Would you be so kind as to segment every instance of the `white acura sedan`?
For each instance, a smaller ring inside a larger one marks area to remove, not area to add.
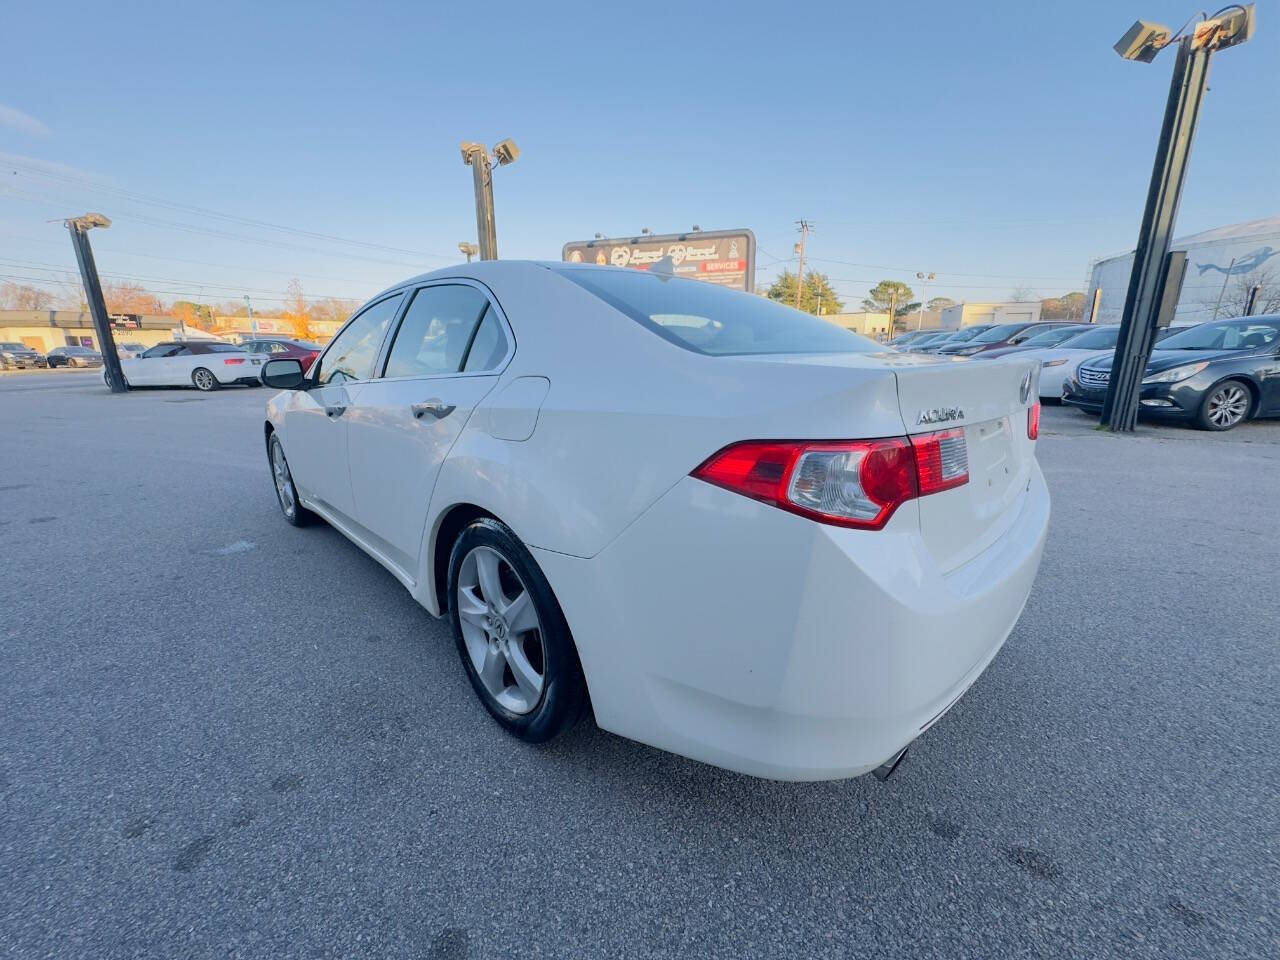
[[[995,656],[1020,615],[1039,566],[1049,515],[1049,496],[1034,454],[1039,418],[1035,365],[1013,357],[985,363],[887,352],[870,340],[770,300],[668,275],[584,265],[503,261],[470,264],[427,274],[386,290],[355,314],[305,375],[296,360],[269,360],[263,381],[282,390],[268,404],[265,440],[279,504],[291,524],[322,517],[387,568],[431,614],[449,617],[465,671],[491,716],[516,737],[541,742],[570,727],[590,704],[602,729],[757,777],[803,780],[891,772],[908,745],[951,707]]]

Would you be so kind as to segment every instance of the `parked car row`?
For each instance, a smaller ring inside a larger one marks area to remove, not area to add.
[[[1227,430],[1250,418],[1280,416],[1280,316],[1257,316],[1158,330],[1156,344],[1146,369],[1139,400],[1141,413],[1152,417],[1189,422],[1207,430]],[[915,331],[893,340],[890,345],[907,351],[990,359],[1013,354],[1040,361],[1040,395],[1042,402],[1064,402],[1096,414],[1103,409],[1120,325],[1098,326],[1060,322],[1043,322],[1034,324],[975,327],[948,333]]]
[[[43,368],[47,366],[47,361],[45,356],[27,345],[20,342],[0,342],[0,369],[14,369]]]

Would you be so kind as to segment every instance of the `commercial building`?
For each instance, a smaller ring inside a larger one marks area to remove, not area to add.
[[[1259,287],[1254,313],[1269,312],[1280,309],[1280,215],[1218,228],[1175,239],[1170,249],[1187,251],[1187,267],[1173,323],[1190,324],[1243,314],[1252,288]],[[1133,266],[1134,252],[1130,251],[1092,261],[1086,303],[1086,320],[1097,291],[1101,291],[1093,319],[1094,323],[1120,323]]]
[[[890,319],[888,313],[883,313],[862,311],[854,312],[822,315],[824,319],[832,323],[868,337],[877,338],[885,338],[889,336]]]
[[[942,309],[940,325],[943,329],[958,329],[979,324],[1031,323],[1040,321],[1041,315],[1041,303],[1037,301],[1004,301],[1000,302],[965,302]]]
[[[21,342],[43,353],[60,346],[82,346],[96,350],[101,349],[91,316],[87,311],[39,310],[0,310],[0,340]],[[140,343],[147,347],[167,340],[211,338],[209,334],[192,327],[181,328],[170,315],[114,315],[112,323],[116,343]]]

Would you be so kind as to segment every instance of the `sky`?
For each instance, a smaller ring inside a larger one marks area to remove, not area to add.
[[[61,218],[93,209],[113,218],[112,228],[92,234],[103,277],[135,277],[166,299],[237,300],[247,292],[263,314],[279,307],[291,277],[309,295],[363,300],[397,280],[459,261],[457,242],[476,239],[471,176],[460,157],[459,141],[515,139],[523,155],[494,174],[499,253],[504,258],[558,259],[566,241],[689,229],[751,228],[759,243],[757,282],[764,286],[792,262],[797,219],[813,222],[807,258],[854,308],[875,282],[935,272],[925,296],[1002,300],[1021,287],[1042,298],[1085,288],[1089,259],[1129,249],[1136,239],[1173,63],[1171,49],[1147,65],[1120,60],[1111,46],[1138,16],[1178,27],[1195,9],[1169,1],[1022,3],[394,4],[206,3],[198,13],[177,13],[173,4],[10,4],[5,14],[6,53],[0,65],[0,279],[64,277],[75,263]],[[1215,56],[1178,223],[1178,235],[1280,214],[1280,2],[1263,0],[1253,40]]]

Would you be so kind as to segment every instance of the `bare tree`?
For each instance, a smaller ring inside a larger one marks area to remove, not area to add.
[[[1207,321],[1213,318],[1215,310],[1219,319],[1242,316],[1247,306],[1250,292],[1255,285],[1260,287],[1254,310],[1254,314],[1267,314],[1280,312],[1280,281],[1272,269],[1256,269],[1250,273],[1232,275],[1227,280],[1225,286],[1216,293],[1203,295],[1198,301],[1197,319]],[[1219,294],[1222,300],[1219,306]]]
[[[1036,299],[1034,295],[1034,291],[1030,288],[1025,286],[1018,286],[1013,289],[1010,294],[1010,299],[1014,301],[1027,301]]]
[[[0,286],[0,309],[27,310],[41,310],[48,309],[54,299],[53,293],[28,285],[7,282]]]

